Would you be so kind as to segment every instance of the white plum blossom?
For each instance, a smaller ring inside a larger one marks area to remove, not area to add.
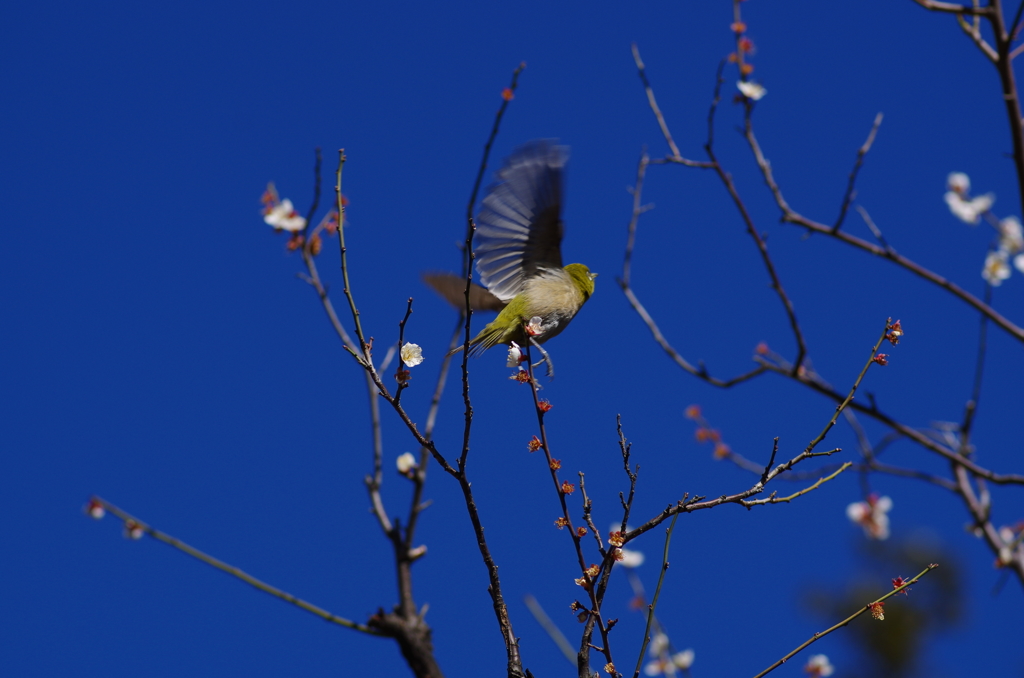
[[[744,96],[753,101],[757,101],[766,94],[768,94],[768,92],[761,83],[755,82],[752,80],[745,81],[739,80],[735,83],[737,88]]]
[[[977,225],[980,221],[982,215],[991,209],[995,200],[994,194],[990,193],[968,199],[956,191],[949,191],[943,196],[953,215],[969,225]]]
[[[641,552],[623,548],[619,548],[618,551],[622,558],[615,561],[621,565],[628,568],[633,568],[637,567],[643,563],[645,559],[645,555]]]
[[[982,272],[982,277],[993,287],[1000,286],[1002,282],[1010,277],[1011,271],[1008,261],[1008,253],[1004,250],[1000,249],[998,250],[990,251],[985,260]]]
[[[526,327],[527,333],[532,336],[537,336],[545,332],[542,326],[543,320],[540,316],[533,316],[528,323]]]
[[[648,647],[649,653],[654,656],[661,655],[669,649],[669,640],[666,634],[659,632],[654,635],[651,640]]]
[[[947,178],[947,186],[948,190],[964,195],[968,194],[970,190],[970,179],[965,173],[959,172],[951,172]]]
[[[401,347],[400,355],[402,362],[409,367],[414,367],[422,363],[424,359],[422,354],[422,350],[420,346],[413,343],[407,342]]]
[[[405,452],[397,458],[396,465],[398,472],[404,475],[417,466],[415,455],[409,452]]]
[[[834,668],[831,664],[828,657],[823,654],[818,654],[810,657],[807,663],[804,667],[805,672],[809,674],[812,678],[824,678],[833,674]]]
[[[883,540],[887,539],[890,533],[888,513],[892,508],[893,503],[890,497],[886,496],[879,497],[873,493],[865,501],[852,503],[847,508],[847,515],[850,520],[860,525],[864,529],[866,536],[872,539]]]
[[[1024,228],[1017,217],[1012,215],[999,221],[998,231],[999,233],[999,248],[1004,250],[1011,255],[1024,251]]]
[[[264,214],[264,221],[276,230],[282,230],[292,232],[297,232],[303,230],[306,225],[306,220],[296,212],[292,203],[289,199],[285,199],[277,203],[266,207]]]
[[[523,361],[523,355],[519,345],[514,342],[510,342],[510,347],[508,351],[506,367],[517,367]]]
[[[1004,544],[999,550],[998,558],[995,564],[999,567],[1006,567],[1012,563],[1015,555],[1019,555],[1024,554],[1024,547],[1018,539],[1016,534],[1012,528],[1004,526],[997,531]]]
[[[695,658],[695,653],[693,649],[687,649],[675,654],[671,656],[672,663],[678,668],[685,670],[689,669]]]
[[[676,669],[686,671],[692,666],[695,656],[694,649],[687,649],[667,657],[659,657],[647,663],[644,669],[644,673],[649,676],[665,675],[670,676],[676,675]],[[652,651],[654,644],[652,640]]]

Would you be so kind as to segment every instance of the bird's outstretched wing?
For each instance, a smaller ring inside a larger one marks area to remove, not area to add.
[[[520,292],[525,281],[542,269],[562,268],[560,247],[563,231],[561,217],[562,189],[564,170],[568,157],[567,147],[557,145],[554,140],[537,140],[523,146],[510,156],[498,174],[498,182],[489,188],[476,221],[476,266],[482,284],[499,299],[507,301]]]
[[[422,278],[429,285],[443,298],[457,309],[464,310],[466,303],[465,297],[466,279],[450,273],[423,273]],[[494,311],[499,312],[505,307],[506,302],[501,300],[484,288],[474,282],[470,286],[469,295],[470,307],[475,311]]]

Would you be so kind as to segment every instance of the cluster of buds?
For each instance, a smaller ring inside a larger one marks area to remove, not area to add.
[[[103,504],[99,500],[94,497],[89,500],[89,501],[83,509],[85,513],[94,519],[99,520],[105,516],[106,510]]]
[[[551,410],[552,406],[549,400],[542,399],[538,401],[537,407],[540,412],[545,413]]]
[[[560,516],[553,522],[559,530],[569,525],[569,520],[562,516]]]
[[[730,24],[730,29],[736,40],[736,51],[729,54],[728,59],[730,63],[736,63],[740,74],[740,79],[737,84],[740,94],[736,96],[736,102],[741,103],[758,100],[765,96],[767,91],[763,85],[748,79],[755,67],[748,60],[755,52],[754,44],[747,34],[747,26],[745,22],[738,20]]]
[[[273,183],[270,182],[261,198],[264,222],[278,232],[286,232],[291,234],[286,246],[293,251],[305,246],[314,257],[322,251],[322,239],[319,233],[323,231],[329,234],[337,233],[339,220],[337,211],[330,211],[313,230],[308,239],[305,234],[308,225],[306,219],[298,213],[290,199],[281,199]],[[347,200],[343,195],[342,206],[347,205]]]
[[[537,451],[541,449],[543,445],[542,441],[535,435],[534,435],[528,443],[528,451],[532,453]]]
[[[711,427],[709,423],[702,415],[701,408],[697,405],[689,405],[684,412],[686,417],[696,422],[695,439],[700,443],[710,442],[713,446],[713,457],[720,460],[728,457],[732,452],[730,447],[722,441],[721,435],[719,431]]]
[[[589,591],[591,588],[592,584],[597,578],[600,571],[600,566],[596,564],[592,564],[584,570],[584,576],[574,579],[574,582],[578,585]]]
[[[124,523],[124,536],[129,539],[136,540],[140,539],[144,534],[144,529],[138,522],[132,519],[127,519]]]
[[[898,344],[903,334],[903,332],[900,319],[887,326],[887,330],[886,339],[894,346]]]
[[[549,468],[553,471],[558,471],[561,467],[561,461],[557,459],[552,458],[549,463]]]
[[[584,537],[588,532],[587,528],[582,526],[581,526],[577,528],[576,532],[576,536],[580,538]]]
[[[642,552],[624,548],[626,533],[631,530],[628,525],[625,531],[621,530],[619,525],[613,525],[609,532],[608,541],[612,551],[612,558],[618,563],[627,568],[634,568],[640,566],[646,558]]]
[[[884,602],[880,601],[868,605],[869,610],[873,618],[880,621],[884,620]]]
[[[872,358],[872,361],[882,366],[888,365],[888,354],[879,353]]]
[[[897,578],[892,579],[892,584],[894,590],[904,586],[907,584],[908,580],[899,575]],[[899,592],[907,596],[908,596],[911,589],[908,587]]]
[[[531,379],[528,372],[521,367],[514,373],[509,377],[510,379],[518,382],[519,383],[531,383]]]
[[[561,493],[565,495],[571,495],[575,490],[575,485],[567,481],[563,481],[560,488]]]

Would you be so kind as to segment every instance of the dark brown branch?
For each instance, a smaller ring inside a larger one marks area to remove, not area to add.
[[[558,471],[560,464],[556,463],[552,456],[545,425],[545,408],[542,408],[538,392],[538,385],[533,373],[531,354],[531,342],[525,345],[526,366],[533,403],[537,416],[541,445],[553,485],[560,504],[562,528],[567,528],[573,544],[581,574],[579,582],[589,595],[591,606],[577,657],[577,668],[581,677],[590,676],[589,659],[590,642],[592,629],[596,625],[602,637],[603,646],[601,650],[609,664],[613,664],[607,626],[601,616],[601,603],[595,590],[598,579],[590,574],[583,552],[581,536],[573,524],[562,483],[559,478]],[[611,551],[601,553],[605,557],[602,563],[603,577],[606,581],[611,565],[607,556]]]

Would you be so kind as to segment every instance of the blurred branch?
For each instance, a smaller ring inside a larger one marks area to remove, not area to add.
[[[94,496],[89,504],[99,506],[123,521],[128,532],[136,529],[206,564],[230,575],[248,584],[261,591],[295,606],[324,620],[347,628],[371,635],[380,636],[388,635],[381,630],[340,617],[277,588],[265,583],[241,570],[207,554],[173,537],[154,528],[102,498]]]
[[[671,538],[679,515],[676,514],[666,531],[665,541],[661,566],[658,581],[652,601],[648,607],[647,620],[643,640],[634,672],[633,677],[638,678],[644,657],[651,638],[650,633],[652,626],[655,621],[655,611],[669,563],[668,557]]]
[[[847,244],[889,261],[938,286],[974,308],[1019,341],[1024,342],[1024,329],[1005,318],[991,307],[950,281],[897,253],[892,248],[877,246],[841,230],[834,231],[833,227],[810,220],[793,210],[786,201],[773,176],[770,163],[765,157],[757,141],[752,125],[748,122],[745,131],[745,135],[766,183],[782,213],[782,220],[802,227],[813,233],[817,233],[835,238]]]
[[[918,4],[927,9],[938,12],[953,13],[963,15],[987,15],[992,11],[990,7],[967,6],[956,3],[943,2],[936,0],[913,0]]]
[[[573,666],[576,666],[576,655],[568,640],[558,627],[554,623],[546,613],[541,605],[533,595],[527,594],[524,598],[524,602],[531,613],[562,653]]]
[[[761,678],[781,666],[808,646],[827,635],[847,625],[853,620],[866,612],[878,610],[885,600],[899,593],[915,583],[930,571],[938,567],[938,564],[930,564],[926,569],[900,586],[895,588],[887,594],[866,605],[844,620],[825,630],[814,634],[811,638],[761,672],[755,675],[754,678]]]
[[[636,43],[632,43],[631,48],[636,67],[647,96],[648,102],[657,121],[664,137],[671,151],[671,155],[666,157],[665,160],[692,167],[711,168],[712,164],[687,159],[683,157],[670,132],[656,100],[653,90],[647,78],[644,64],[642,60]]]
[[[838,218],[832,228],[833,231],[838,231],[843,223],[849,207],[855,195],[855,187],[857,176],[862,165],[864,158],[869,151],[874,141],[883,118],[883,114],[880,111],[876,116],[871,129],[865,142],[858,151],[856,160],[853,168],[849,176],[847,189],[843,199]]]

